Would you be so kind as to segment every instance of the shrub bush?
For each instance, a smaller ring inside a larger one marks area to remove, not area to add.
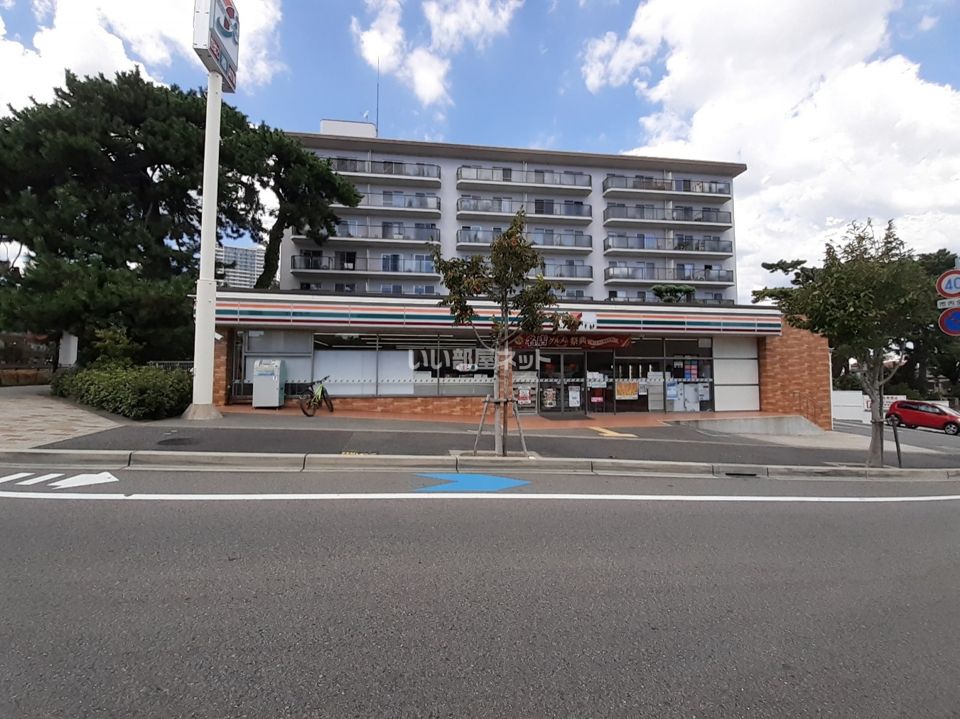
[[[53,376],[50,383],[51,393],[53,396],[64,397],[69,397],[71,393],[72,382],[77,372],[75,368],[59,369]]]
[[[52,392],[60,396],[66,396],[82,403],[136,420],[165,418],[181,414],[190,403],[192,394],[192,375],[185,370],[167,370],[151,367],[99,364],[55,379]]]

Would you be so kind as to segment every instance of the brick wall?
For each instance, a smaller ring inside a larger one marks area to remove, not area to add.
[[[374,397],[346,398],[333,396],[335,410],[424,415],[435,414],[439,415],[479,417],[482,411],[483,397]]]
[[[823,429],[832,429],[831,404],[831,373],[828,341],[823,337],[810,332],[793,328],[784,321],[783,334],[778,337],[766,337],[759,341],[760,405],[762,411],[798,414],[805,417]]]
[[[222,339],[215,342],[214,347],[214,372],[213,405],[218,406],[228,405],[233,359],[234,337],[234,330],[219,328],[218,333],[222,335]]]

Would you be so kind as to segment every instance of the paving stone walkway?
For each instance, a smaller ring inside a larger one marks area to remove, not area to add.
[[[26,387],[0,387],[0,450],[30,448],[117,427],[121,425],[93,412],[82,409],[62,399],[51,397],[47,386],[30,386]]]

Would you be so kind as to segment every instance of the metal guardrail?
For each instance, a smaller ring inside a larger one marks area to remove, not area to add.
[[[435,164],[384,161],[359,160],[350,158],[330,157],[328,160],[333,170],[342,173],[355,173],[372,174],[439,179],[441,175],[441,167]]]
[[[557,247],[588,248],[592,247],[592,235],[586,234],[569,232],[547,233],[534,231],[526,234],[527,239],[535,246],[546,247]],[[457,242],[465,244],[480,244],[489,245],[500,233],[492,230],[472,229],[459,229],[457,235]]]
[[[406,273],[437,274],[435,266],[432,259],[415,259],[391,257],[377,258],[356,257],[352,262],[336,257],[311,257],[299,255],[295,255],[290,257],[292,270],[307,270],[349,272]]]
[[[635,280],[693,282],[733,282],[733,270],[714,270],[696,269],[692,271],[686,271],[667,268],[654,268],[619,266],[604,267],[604,280],[626,279]]]
[[[616,175],[608,175],[603,181],[602,186],[603,190],[612,189],[624,189],[645,190],[669,192],[687,192],[697,194],[730,194],[730,183],[726,182],[697,179],[671,179],[631,177]]]
[[[638,235],[634,236],[614,235],[608,235],[604,240],[604,250],[651,250],[726,253],[733,253],[733,242],[724,240],[692,239],[683,239]]]
[[[616,219],[627,219],[663,221],[731,224],[733,215],[729,211],[706,209],[675,208],[670,211],[658,208],[609,206],[604,211],[603,220]]]
[[[509,168],[484,168],[461,166],[457,172],[457,179],[467,181],[472,180],[490,182],[527,184],[549,186],[565,186],[589,189],[591,185],[591,177],[588,173],[532,170],[516,170]]]

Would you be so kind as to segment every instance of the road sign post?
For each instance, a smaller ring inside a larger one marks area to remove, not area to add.
[[[194,49],[208,70],[208,79],[203,178],[199,277],[196,290],[193,393],[192,402],[182,417],[188,419],[204,420],[220,418],[220,414],[213,404],[215,321],[216,287],[215,280],[215,259],[219,162],[220,126],[223,92],[235,92],[239,42],[239,15],[232,0],[196,0],[194,23]]]

